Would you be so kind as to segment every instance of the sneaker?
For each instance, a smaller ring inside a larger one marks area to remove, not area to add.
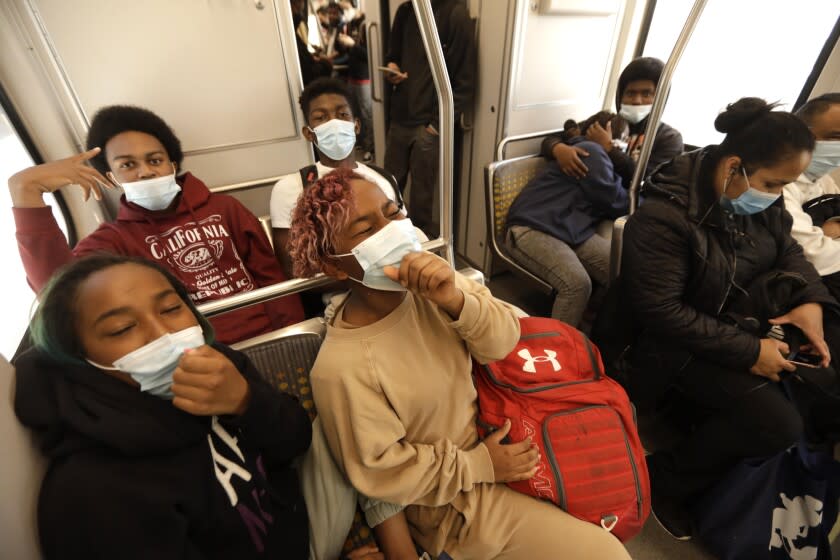
[[[686,541],[691,539],[693,533],[691,515],[682,504],[658,488],[658,481],[656,459],[660,458],[657,453],[646,457],[650,479],[651,491],[651,512],[658,523],[667,533],[677,540]]]
[[[667,533],[675,539],[681,541],[686,541],[691,540],[693,533],[692,525],[690,516],[686,510],[680,505],[665,498],[661,498],[657,499],[656,495],[652,493],[652,503],[651,512],[658,523]]]

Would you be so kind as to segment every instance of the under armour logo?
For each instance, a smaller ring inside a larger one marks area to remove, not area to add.
[[[535,362],[550,362],[552,365],[555,372],[561,369],[560,363],[556,360],[557,352],[550,350],[544,349],[545,356],[532,356],[528,349],[522,349],[516,354],[525,360],[525,363],[522,368],[524,372],[532,373],[536,373]]]

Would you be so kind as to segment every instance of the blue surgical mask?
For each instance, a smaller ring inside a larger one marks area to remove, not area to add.
[[[172,376],[185,350],[197,348],[205,344],[204,335],[201,326],[195,326],[172,333],[168,333],[153,341],[129,353],[113,362],[113,367],[101,365],[91,360],[86,360],[99,369],[114,371],[121,371],[129,374],[133,380],[140,384],[140,390],[163,399],[172,399],[173,395],[171,391]]]
[[[316,146],[319,151],[329,158],[335,161],[339,161],[345,159],[352,151],[356,143],[355,122],[338,119],[333,119],[329,121],[311,129],[316,136]]]
[[[177,184],[173,166],[173,174],[134,182],[119,183],[125,192],[126,200],[151,211],[159,211],[167,208],[181,191],[181,186]]]
[[[840,141],[817,141],[816,146],[813,152],[811,162],[804,172],[808,178],[814,181],[836,168],[840,167]]]
[[[726,196],[725,192],[729,184],[729,179],[724,188],[724,193],[720,199],[720,204],[726,209],[734,214],[743,215],[750,215],[757,214],[765,210],[778,200],[781,194],[774,194],[762,191],[749,186],[749,181],[745,169],[742,168],[742,172],[749,188],[736,199],[731,199]]]
[[[330,255],[334,257],[343,257],[354,256],[364,272],[362,280],[350,277],[353,280],[373,289],[388,291],[406,291],[403,286],[387,277],[384,272],[384,266],[397,266],[408,253],[421,251],[422,248],[411,220],[407,219],[393,220],[380,230],[354,247],[350,253]]]
[[[619,115],[631,124],[637,124],[646,118],[652,110],[652,104],[646,105],[636,105],[622,104],[619,113]]]

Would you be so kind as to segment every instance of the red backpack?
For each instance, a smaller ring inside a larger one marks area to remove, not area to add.
[[[521,319],[521,338],[514,350],[503,360],[484,365],[474,364],[474,374],[479,404],[479,430],[484,437],[510,419],[512,424],[508,437],[514,443],[529,437],[539,446],[541,458],[536,475],[531,480],[509,483],[517,491],[552,502],[576,517],[600,525],[625,542],[641,530],[650,512],[650,488],[644,453],[636,428],[633,409],[625,392],[617,382],[605,375],[599,351],[581,332],[555,319],[529,317]]]

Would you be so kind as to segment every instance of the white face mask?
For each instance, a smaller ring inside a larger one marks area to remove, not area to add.
[[[350,277],[353,280],[373,289],[388,291],[407,291],[403,286],[387,277],[383,270],[385,266],[394,266],[399,264],[404,256],[412,252],[420,252],[422,248],[411,220],[407,219],[393,220],[380,230],[354,247],[350,253],[329,255],[335,257],[343,257],[354,256],[364,272],[362,280]]]
[[[168,208],[177,195],[182,191],[181,186],[177,184],[174,171],[173,174],[140,181],[122,183],[121,185],[125,193],[126,200],[151,211],[159,211]]]
[[[185,350],[197,348],[205,344],[205,339],[201,326],[194,326],[174,333],[168,333],[114,361],[112,367],[99,364],[88,359],[89,364],[104,370],[125,372],[140,385],[140,390],[161,398],[170,399],[174,397],[171,391],[172,376]]]
[[[804,173],[813,181],[835,169],[840,166],[840,141],[817,141],[810,164],[806,169]]]
[[[646,118],[651,111],[653,105],[634,105],[622,104],[619,113],[619,115],[631,124],[637,124]]]
[[[335,161],[340,161],[346,158],[352,151],[356,142],[355,123],[353,122],[340,119],[333,119],[314,128],[309,127],[316,136],[316,146],[319,151],[329,158]]]

